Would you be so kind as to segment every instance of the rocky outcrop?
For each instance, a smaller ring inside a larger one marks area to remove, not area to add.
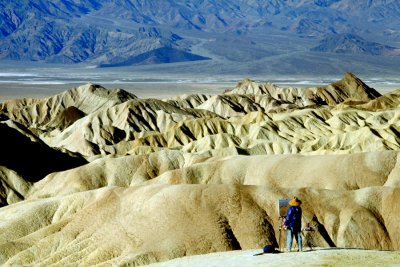
[[[250,80],[246,80],[239,82],[236,88],[226,93],[229,94],[263,95],[282,102],[277,105],[280,106],[286,102],[299,107],[303,107],[315,105],[327,105],[334,106],[347,100],[363,101],[368,102],[382,95],[374,89],[368,86],[352,73],[345,73],[344,78],[327,86],[316,88],[281,88],[273,84],[268,83],[264,84],[260,84]]]
[[[0,166],[0,207],[1,207],[22,201],[24,200],[26,195],[32,184],[23,178],[14,171],[7,168],[3,166]]]
[[[22,99],[6,101],[0,105],[0,110],[4,113],[9,115],[9,119],[16,121],[31,129],[42,130],[47,131],[54,128],[63,129],[78,119],[103,108],[110,107],[128,100],[137,98],[133,95],[120,89],[110,90],[95,84],[88,84],[67,91],[55,96],[43,99]]]

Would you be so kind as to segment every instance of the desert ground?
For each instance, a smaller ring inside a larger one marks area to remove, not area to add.
[[[400,144],[400,89],[383,91],[372,88],[353,74],[346,72],[342,78],[332,83],[301,88],[245,79],[232,86],[227,85],[211,87],[213,93],[196,93],[198,88],[173,96],[142,97],[121,89],[109,89],[94,83],[80,85],[51,96],[3,100],[0,105],[2,151],[0,158],[0,264],[8,266],[111,266],[136,266],[152,264],[156,266],[260,266],[267,263],[273,266],[331,266],[392,265],[400,263],[400,235]],[[303,224],[310,223],[314,230],[312,239],[305,237],[305,242],[318,249],[312,251],[253,256],[269,243],[281,248],[277,201],[298,196],[303,202]]]
[[[219,252],[203,255],[190,256],[159,263],[151,264],[147,266],[160,267],[174,266],[178,267],[191,266],[202,267],[213,266],[230,266],[234,267],[245,266],[249,267],[254,266],[269,266],[273,267],[288,266],[355,266],[359,267],[364,266],[400,266],[400,252],[389,251],[362,250],[358,249],[317,248],[313,250],[307,250],[301,253],[297,252],[274,254],[266,254],[253,256],[261,252],[258,250],[247,250],[241,251]]]

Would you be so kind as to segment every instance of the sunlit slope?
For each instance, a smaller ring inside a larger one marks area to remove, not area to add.
[[[282,197],[299,196],[303,199],[303,221],[310,221],[314,215],[330,237],[325,239],[317,233],[314,241],[316,246],[328,246],[332,243],[340,247],[352,247],[374,249],[400,249],[398,222],[400,211],[398,205],[392,205],[399,201],[399,188],[387,187],[374,187],[352,191],[325,190],[308,188],[280,190],[274,187],[262,186],[220,185],[154,185],[124,188],[118,187],[109,187],[70,195],[18,203],[1,209],[0,238],[0,263],[10,265],[70,265],[80,264],[84,265],[105,264],[120,265],[124,264],[141,265],[183,256],[236,249],[262,248],[265,244],[277,243],[277,233],[278,218],[276,208],[276,200]]]
[[[133,155],[115,158],[109,158],[99,159],[83,166],[69,170],[50,174],[40,181],[34,184],[27,195],[28,199],[65,195],[110,186],[117,186],[126,187],[153,184],[223,184],[269,186],[279,188],[301,188],[305,187],[334,190],[353,190],[375,186],[400,186],[400,159],[398,151],[389,151],[335,155],[274,155],[207,157],[171,150],[164,150],[146,155]]]
[[[0,264],[9,265],[63,266],[68,265],[142,265],[190,255],[238,249],[254,249],[279,242],[277,200],[297,196],[303,201],[303,224],[310,222],[315,229],[314,246],[394,250],[400,250],[399,206],[400,168],[400,126],[399,89],[383,96],[348,72],[342,80],[326,86],[311,88],[281,88],[273,84],[242,80],[237,86],[218,95],[182,95],[167,99],[140,99],[122,90],[109,90],[98,85],[87,84],[46,99],[10,100],[0,105],[2,155],[0,159],[0,205],[5,207],[0,208]]]
[[[314,153],[319,154],[360,152],[382,150],[395,150],[399,148],[398,130],[400,126],[399,113],[397,106],[398,99],[396,91],[383,96],[348,72],[343,79],[325,87],[304,89],[298,88],[281,88],[271,84],[260,84],[247,80],[240,82],[236,88],[223,94],[214,96],[196,95],[182,96],[170,100],[138,99],[123,91],[111,91],[92,85],[82,86],[57,96],[43,100],[25,100],[9,101],[3,104],[2,112],[9,118],[23,124],[34,132],[44,141],[51,146],[79,153],[87,157],[112,154],[120,155],[146,153],[163,149],[179,149],[187,152],[211,155],[248,154]]]

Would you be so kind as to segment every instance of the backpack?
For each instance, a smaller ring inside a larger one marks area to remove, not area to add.
[[[276,253],[275,247],[274,246],[269,244],[270,245],[266,245],[263,249],[263,253]]]

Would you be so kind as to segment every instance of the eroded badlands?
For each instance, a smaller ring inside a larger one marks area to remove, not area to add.
[[[237,86],[218,95],[183,95],[167,99],[141,99],[121,89],[110,90],[94,84],[84,85],[49,98],[11,100],[0,104],[0,130],[2,150],[0,160],[0,264],[11,265],[61,266],[66,265],[141,265],[169,260],[179,257],[240,249],[256,249],[268,244],[277,244],[279,239],[277,200],[297,196],[303,200],[303,224],[310,222],[317,230],[312,246],[390,250],[400,250],[400,108],[400,89],[384,95],[369,87],[352,74],[346,73],[341,81],[318,88],[281,88],[270,83],[262,84],[247,80],[239,82]]]

